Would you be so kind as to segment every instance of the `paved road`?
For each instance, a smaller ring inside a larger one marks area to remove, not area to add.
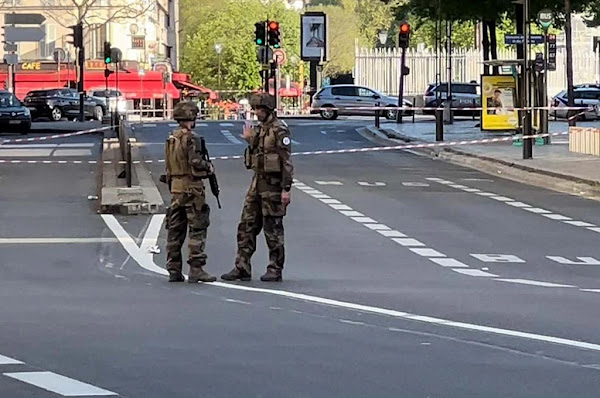
[[[600,293],[600,220],[597,203],[511,182],[404,152],[372,153],[295,156],[297,182],[287,222],[287,258],[284,283],[269,286],[256,280],[246,284],[169,285],[163,276],[164,250],[153,255],[147,250],[156,244],[163,250],[166,239],[161,217],[99,217],[87,197],[95,190],[95,166],[70,164],[0,165],[2,220],[0,231],[0,261],[5,272],[0,283],[0,374],[0,390],[15,397],[93,396],[111,394],[126,397],[391,397],[593,397],[600,387],[600,343],[597,322]],[[218,274],[230,270],[235,253],[235,229],[250,176],[239,160],[215,160],[223,192],[223,210],[217,209],[213,199],[208,245],[209,271]],[[356,131],[362,121],[331,122],[292,120],[296,152],[373,146]],[[212,156],[241,155],[240,123],[208,123],[197,128],[206,136]],[[169,124],[138,125],[135,133],[146,159],[161,159]],[[254,263],[255,279],[265,269],[266,251],[262,237]],[[165,165],[149,164],[156,179]],[[93,144],[90,157],[97,156],[95,140],[86,139]]]

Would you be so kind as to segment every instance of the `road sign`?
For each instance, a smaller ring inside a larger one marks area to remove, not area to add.
[[[27,14],[6,13],[4,16],[4,25],[41,25],[46,19],[44,15],[38,14]]]
[[[66,55],[65,51],[61,48],[56,48],[53,52],[53,57],[55,62],[58,63],[65,61]]]
[[[273,51],[273,60],[275,60],[279,65],[283,65],[287,60],[285,51],[282,49],[277,49]]]
[[[39,27],[24,27],[4,26],[5,34],[5,41],[10,42],[38,42],[44,39],[46,33]]]
[[[4,46],[4,51],[7,52],[13,52],[17,51],[17,45],[13,43],[5,43]]]
[[[556,60],[557,46],[556,42],[557,40],[556,35],[552,34],[551,34],[547,36],[548,44],[548,52],[547,69],[550,71],[556,71]]]
[[[545,65],[544,57],[543,53],[541,53],[539,52],[535,54],[535,70],[538,72],[540,72],[544,70],[544,63]]]
[[[5,54],[4,57],[4,62],[9,65],[17,65],[18,63],[18,54]]]
[[[505,44],[510,45],[523,44],[524,42],[524,36],[521,34],[516,34],[514,35],[506,35],[505,38]],[[542,35],[530,35],[529,38],[529,44],[543,44],[544,42],[544,36]]]
[[[538,20],[543,29],[548,29],[551,25],[553,21],[553,14],[551,10],[547,9],[544,9],[538,12]]]

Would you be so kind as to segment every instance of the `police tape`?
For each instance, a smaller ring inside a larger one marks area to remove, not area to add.
[[[6,139],[0,141],[0,145],[10,143],[20,143],[29,142],[44,141],[56,139],[66,138],[76,136],[84,135],[93,133],[107,130],[113,127],[108,126],[108,127],[97,128],[68,133],[50,135],[46,136],[33,137],[13,139]]]
[[[503,137],[456,141],[428,143],[409,144],[389,146],[383,146],[359,148],[297,152],[292,153],[292,156],[299,156],[322,155],[375,152],[399,150],[452,147],[459,146],[499,143],[513,141],[520,141],[526,139],[532,139],[568,135],[570,132],[558,132],[556,133],[548,133],[523,136],[518,135]],[[115,161],[81,160],[50,160],[0,159],[0,164],[87,164],[91,165],[108,164],[126,164],[126,161]],[[215,156],[211,160],[231,160],[242,159],[244,155],[230,155],[226,156]],[[154,160],[133,160],[131,164],[143,164],[164,163],[165,159],[158,159]]]
[[[559,111],[584,111],[582,112],[592,111],[600,113],[600,108],[595,106],[593,107],[557,107],[553,106],[545,107],[473,107],[453,107],[449,108],[441,107],[424,107],[402,106],[359,106],[341,107],[326,106],[322,107],[310,107],[311,111],[375,111],[379,110],[386,111],[392,110],[413,111],[432,111],[449,109],[453,111],[493,111],[498,110],[510,112],[513,111],[524,111],[529,110],[533,111],[538,110]]]

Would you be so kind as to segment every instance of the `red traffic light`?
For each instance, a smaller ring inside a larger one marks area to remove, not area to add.
[[[275,21],[271,21],[268,26],[269,28],[269,30],[278,30],[279,28],[279,23]]]
[[[404,23],[400,25],[400,33],[410,33],[410,25],[408,23]]]

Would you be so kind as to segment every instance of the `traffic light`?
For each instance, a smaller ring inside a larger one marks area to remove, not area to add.
[[[255,25],[255,43],[260,46],[261,46],[265,45],[266,37],[265,22],[257,22]]]
[[[399,46],[402,48],[409,48],[411,29],[410,24],[406,22],[402,22],[400,25],[399,30]]]
[[[280,36],[279,23],[276,21],[270,21],[268,24],[268,44],[274,48],[276,49],[281,47],[280,42]]]
[[[71,28],[73,33],[67,35],[72,37],[72,41],[68,42],[77,48],[83,48],[83,25],[81,22],[77,24],[69,27]]]
[[[105,64],[109,64],[113,61],[111,53],[111,43],[105,41],[104,44],[104,52],[103,50]]]

